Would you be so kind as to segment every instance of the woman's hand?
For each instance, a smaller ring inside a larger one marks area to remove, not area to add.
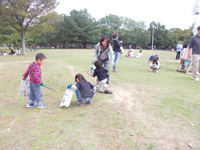
[[[96,58],[94,58],[93,61],[96,61]]]

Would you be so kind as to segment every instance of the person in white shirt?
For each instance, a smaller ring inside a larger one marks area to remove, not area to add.
[[[142,50],[140,50],[138,54],[135,56],[138,58],[144,56],[142,54]]]

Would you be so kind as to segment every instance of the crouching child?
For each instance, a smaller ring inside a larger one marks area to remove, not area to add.
[[[157,57],[153,59],[150,65],[151,69],[152,72],[156,71],[157,74],[158,72],[158,71],[160,68],[160,64],[158,60],[158,57]]]
[[[104,67],[103,68],[101,63],[98,59],[95,63],[96,70],[95,68],[93,75],[89,72],[87,72],[90,76],[94,77],[97,76],[98,87],[98,91],[101,93],[111,94],[113,93],[112,91],[107,89],[105,91],[103,88],[107,81],[107,78],[109,75],[108,69],[107,71]]]
[[[96,87],[93,86],[90,82],[86,81],[86,80],[82,74],[77,74],[75,77],[75,82],[77,82],[77,84],[76,85],[72,85],[72,84],[67,86],[68,90],[70,88],[74,88],[72,89],[76,90],[76,95],[78,103],[77,101],[76,105],[84,105],[83,101],[84,102],[86,103],[84,104],[90,104],[92,101],[93,96],[94,96],[96,91]]]

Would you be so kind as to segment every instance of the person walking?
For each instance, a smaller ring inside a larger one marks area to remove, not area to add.
[[[176,48],[177,48],[177,51],[176,60],[179,60],[181,51],[182,51],[183,47],[182,42],[180,41]]]
[[[114,32],[112,35],[113,39],[113,49],[115,57],[114,61],[113,72],[118,72],[116,64],[119,57],[119,53],[121,52],[120,46],[121,48],[122,42],[121,40],[120,43],[118,39],[119,35],[119,34]]]
[[[193,73],[194,81],[197,81],[198,83],[199,79],[199,68],[200,62],[199,64],[200,58],[200,25],[197,29],[198,33],[197,31],[197,34],[192,37],[191,37],[189,45],[188,56],[190,59],[191,57],[191,50],[192,52],[192,57],[193,69]]]
[[[95,52],[93,61],[99,60],[104,68],[109,72],[110,66],[110,59],[113,67],[114,63],[114,56],[112,48],[110,44],[110,41],[107,35],[105,35],[101,37],[100,41],[95,47]],[[109,84],[110,74],[107,78],[106,86],[105,84],[104,87],[108,87]]]

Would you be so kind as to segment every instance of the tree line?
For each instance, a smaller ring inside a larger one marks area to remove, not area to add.
[[[178,42],[181,41],[184,43],[189,43],[190,37],[192,36],[192,32],[193,26],[189,27],[188,29],[182,30],[178,28],[166,29],[166,26],[159,23],[152,21],[147,27],[144,21],[136,21],[133,19],[127,17],[123,17],[112,14],[110,14],[98,20],[94,18],[88,13],[87,9],[81,10],[72,10],[69,15],[63,14],[60,15],[53,11],[57,4],[55,0],[38,1],[30,0],[23,0],[7,1],[5,0],[0,2],[0,43],[6,43],[10,47],[12,43],[16,47],[21,46],[25,54],[25,46],[28,47],[32,45],[38,45],[42,46],[55,47],[57,46],[67,48],[65,47],[74,48],[85,48],[89,45],[92,45],[97,43],[102,35],[108,35],[112,43],[112,38],[111,36],[113,32],[118,32],[120,40],[123,40],[123,45],[126,46],[131,44],[135,49],[137,47],[146,48],[151,45],[152,32],[154,27],[154,44],[157,48],[162,49],[168,49],[175,48]]]

